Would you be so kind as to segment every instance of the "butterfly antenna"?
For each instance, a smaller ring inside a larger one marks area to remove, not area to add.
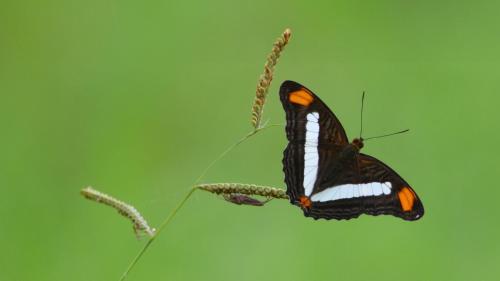
[[[409,129],[407,129],[405,130],[399,131],[397,132],[384,135],[377,136],[364,139],[364,141],[371,139],[382,138],[382,137],[386,137],[398,134],[405,133],[409,131]]]
[[[365,91],[363,91],[362,95],[361,112],[360,123],[361,121],[360,128],[360,133],[359,138],[362,139],[363,123],[363,111],[364,105]]]

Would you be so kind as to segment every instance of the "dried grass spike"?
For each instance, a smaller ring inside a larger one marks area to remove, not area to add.
[[[233,183],[215,183],[211,184],[205,184],[197,185],[196,188],[217,194],[233,194],[256,195],[278,199],[286,199],[290,198],[286,195],[286,191],[284,189],[272,187],[264,186],[260,186],[251,184]]]
[[[81,194],[86,198],[93,201],[104,204],[111,207],[115,209],[122,215],[128,218],[132,221],[135,233],[141,232],[141,231],[152,237],[155,233],[155,229],[150,227],[147,222],[142,216],[136,208],[107,194],[100,192],[96,190],[91,187],[88,187],[81,190]]]
[[[290,38],[291,34],[291,30],[287,28],[279,38],[275,42],[273,48],[271,52],[268,56],[264,68],[264,73],[260,77],[257,85],[256,94],[254,102],[252,109],[252,117],[251,121],[254,128],[258,130],[261,126],[261,121],[265,102],[268,90],[273,78],[274,68],[279,58],[281,53],[288,42]]]

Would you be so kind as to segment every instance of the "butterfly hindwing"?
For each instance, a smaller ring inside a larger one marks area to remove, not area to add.
[[[391,182],[391,187],[390,204],[384,204],[384,208],[368,205],[368,211],[378,214],[390,214],[408,220],[416,220],[420,218],[424,215],[424,210],[423,205],[416,193],[408,183],[392,169],[381,161],[371,156],[360,153],[358,156],[358,161],[360,169],[361,182],[372,182],[376,181],[381,182]]]
[[[358,154],[356,158],[357,166],[352,170],[357,170],[356,175],[348,174],[343,181],[345,183],[338,183],[332,186],[328,184],[319,187],[319,191],[312,194],[311,197],[312,203],[310,208],[304,210],[305,216],[310,216],[316,219],[320,218],[331,219],[348,219],[355,218],[362,214],[377,215],[387,214],[396,216],[408,220],[416,220],[423,216],[424,212],[423,206],[419,198],[407,182],[389,167],[375,158],[364,154]]]

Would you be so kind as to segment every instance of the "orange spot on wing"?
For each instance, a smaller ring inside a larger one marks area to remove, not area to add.
[[[398,192],[398,195],[403,211],[411,211],[412,209],[416,198],[414,192],[408,187],[403,187],[401,191]]]
[[[298,104],[300,105],[307,106],[311,104],[313,102],[314,98],[311,93],[304,89],[303,89],[290,93],[289,97],[289,101],[292,103]]]
[[[302,208],[306,208],[307,209],[311,207],[311,202],[309,198],[309,197],[302,195],[299,199],[299,204],[300,204]]]

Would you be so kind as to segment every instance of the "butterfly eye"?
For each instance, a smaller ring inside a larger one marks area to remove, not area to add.
[[[363,148],[364,145],[362,140],[357,138],[353,139],[352,143],[359,149]]]
[[[358,148],[360,149],[364,147],[364,145],[362,141],[359,141],[358,144]]]

